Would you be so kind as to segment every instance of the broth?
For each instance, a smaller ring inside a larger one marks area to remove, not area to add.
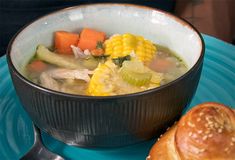
[[[55,44],[52,50],[50,50],[44,46],[40,45],[38,47],[35,55],[25,68],[26,77],[31,81],[43,87],[61,92],[80,95],[99,96],[107,96],[134,93],[158,87],[174,80],[184,74],[188,70],[186,65],[181,58],[169,49],[163,46],[156,45],[140,36],[130,34],[116,35],[102,40],[103,32],[92,30],[92,33],[96,34],[96,45],[92,45],[95,38],[89,39],[85,39],[81,36],[87,32],[82,31],[79,41],[73,33],[63,32],[71,42],[66,46],[67,41],[62,43],[58,40],[56,36],[59,33],[55,33]],[[76,39],[78,43],[72,43],[72,38]],[[60,45],[64,46],[61,49]]]

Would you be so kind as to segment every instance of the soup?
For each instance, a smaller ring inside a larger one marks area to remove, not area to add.
[[[181,58],[168,48],[155,44],[141,36],[128,33],[122,34],[116,34],[107,38],[104,32],[93,30],[95,29],[84,28],[80,34],[62,31],[55,32],[54,41],[54,45],[52,48],[48,48],[42,45],[38,45],[36,51],[35,55],[30,62],[26,65],[25,70],[26,77],[33,82],[48,89],[71,94],[95,96],[108,96],[135,93],[158,87],[174,80],[182,75],[188,70],[187,67]]]

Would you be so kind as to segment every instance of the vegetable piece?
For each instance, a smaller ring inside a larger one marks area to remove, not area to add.
[[[161,85],[160,84],[160,83],[163,79],[163,74],[161,73],[156,72],[145,66],[144,65],[141,61],[135,60],[131,61],[126,61],[123,63],[123,67],[121,68],[127,68],[133,72],[142,73],[150,73],[151,75],[150,83],[157,84]]]
[[[132,71],[135,72],[140,73],[144,73],[148,72],[148,68],[144,66],[144,65],[141,61],[137,60],[134,60],[130,61],[124,61],[123,64],[122,68],[127,68],[127,69]]]
[[[134,72],[129,69],[125,67],[123,67],[120,71],[120,73],[123,79],[124,80],[130,84],[137,86],[142,86],[150,82],[152,75],[151,73],[145,72],[147,73],[142,73]]]
[[[103,49],[104,47],[103,46],[103,42],[99,41],[98,40],[96,47],[96,49]]]
[[[80,64],[78,60],[68,57],[67,57],[60,55],[57,54],[48,50],[45,46],[39,45],[36,52],[37,56],[39,59],[49,63],[52,64],[62,67],[70,69],[83,69],[82,65]]]
[[[164,73],[165,72],[166,72],[175,67],[176,67],[174,63],[171,61],[164,58],[158,58],[154,60],[153,60],[149,66],[149,67],[155,71]]]
[[[72,33],[64,31],[59,31],[55,32],[55,40],[54,45],[56,52],[63,54],[73,54],[72,50],[71,45],[77,45],[77,44],[79,40],[79,35],[75,33]]]
[[[104,54],[104,50],[101,48],[95,48],[97,49],[93,49],[91,52],[92,55],[95,56],[102,56]]]
[[[96,47],[96,49],[93,49],[91,52],[92,55],[95,56],[100,56],[104,55],[103,43],[99,41],[98,40]]]
[[[127,34],[119,35],[115,35],[110,38],[111,39],[106,40],[104,44],[105,48],[105,54],[110,55],[112,59],[113,58],[123,57],[129,55],[134,51],[137,56],[137,58],[143,62],[149,62],[153,59],[156,52],[156,47],[153,43],[148,40],[144,39],[142,36],[132,35],[134,34],[125,33]]]
[[[130,55],[126,55],[128,56],[120,57],[112,59],[113,63],[120,67],[121,67],[123,62],[127,60],[129,60],[127,61],[131,60],[131,56]]]
[[[130,84],[137,86],[142,86],[150,82],[152,76],[151,73],[141,73],[133,72],[127,69],[122,69],[121,72],[120,72],[123,79],[124,80]]]
[[[85,60],[76,59],[71,57],[60,55],[50,51],[44,46],[42,45],[40,45],[37,47],[36,54],[38,58],[39,59],[48,63],[52,64],[69,69],[86,69],[86,68],[91,70],[95,69],[98,65],[98,61],[93,58],[89,58]],[[92,66],[91,64],[92,62]]]
[[[27,67],[27,69],[31,72],[38,72],[39,73],[43,71],[47,68],[47,65],[43,62],[40,60],[35,60],[31,62]]]
[[[113,71],[115,67],[115,65],[111,62],[110,66],[108,63],[109,63],[107,60],[107,62],[103,64],[99,64],[99,65],[95,70],[93,75],[89,83],[88,90],[87,88],[87,93],[88,95],[97,96],[106,96],[113,95],[114,93],[114,86],[115,84],[111,82],[112,77],[116,76],[117,75],[116,72]]]
[[[80,39],[78,43],[78,47],[82,49],[83,50],[87,49],[91,51],[92,50],[96,48],[98,42],[104,42],[105,38],[105,34],[104,32],[100,32],[92,29],[86,28],[85,28],[81,31],[80,35]]]
[[[120,69],[120,73],[123,79],[124,80],[130,84],[137,86],[142,86],[150,82],[150,81],[152,77],[152,72],[151,74],[145,66],[144,66],[142,62],[138,61],[125,61],[123,64],[122,68]]]

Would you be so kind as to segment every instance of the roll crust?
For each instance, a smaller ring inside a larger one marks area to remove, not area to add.
[[[149,156],[145,159],[150,160],[235,160],[235,111],[224,105],[217,103],[212,102],[208,102],[196,106],[183,116],[177,124],[172,127],[162,136],[158,142],[156,142],[150,151]]]

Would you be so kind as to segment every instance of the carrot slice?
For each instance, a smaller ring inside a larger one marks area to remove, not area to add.
[[[93,49],[91,52],[92,55],[95,56],[102,56],[104,54],[104,50],[101,48],[95,48],[97,49]]]
[[[154,70],[158,72],[165,72],[174,67],[175,67],[174,63],[168,60],[164,59],[157,58],[157,59],[152,62],[149,67]]]
[[[54,44],[56,52],[63,54],[71,54],[73,53],[71,48],[71,44],[72,45],[76,46],[79,40],[79,36],[78,34],[64,31],[59,31],[55,32],[55,40]]]
[[[47,65],[43,62],[40,60],[35,60],[31,62],[28,66],[28,70],[32,72],[40,72],[44,71],[47,67]]]
[[[78,43],[78,47],[82,49],[83,50],[87,49],[91,51],[92,50],[96,48],[98,42],[104,42],[105,38],[105,33],[103,32],[97,31],[92,29],[86,28],[85,28],[81,31],[80,35],[80,39]]]

